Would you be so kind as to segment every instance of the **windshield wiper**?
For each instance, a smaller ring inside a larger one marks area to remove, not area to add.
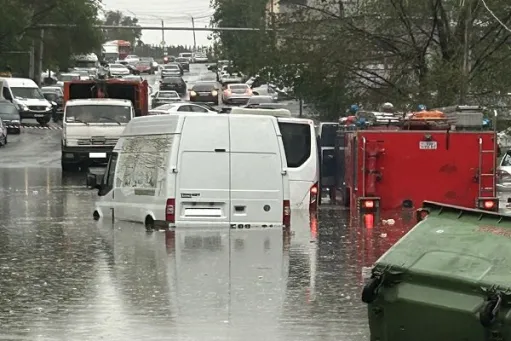
[[[110,117],[102,116],[100,118],[109,120],[114,122],[118,124],[118,125],[122,125],[121,122],[120,122],[117,120]]]

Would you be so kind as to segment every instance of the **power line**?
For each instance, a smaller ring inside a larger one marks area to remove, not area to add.
[[[156,30],[160,31],[164,30],[169,31],[193,31],[194,29],[193,27],[172,27],[150,26],[130,26],[108,25],[93,25],[94,28],[105,29],[135,30]],[[195,28],[196,31],[218,32],[225,31],[244,31],[248,32],[255,31],[281,31],[282,29],[263,28],[233,27],[207,27],[203,28]],[[39,29],[65,29],[78,27],[78,25],[68,24],[40,24],[33,27]]]

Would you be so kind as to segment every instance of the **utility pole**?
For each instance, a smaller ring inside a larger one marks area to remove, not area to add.
[[[470,66],[470,32],[472,20],[472,4],[471,0],[466,2],[467,5],[465,22],[464,33],[464,44],[462,72],[462,81],[460,91],[460,104],[466,104],[468,92],[469,92]]]
[[[165,46],[166,48],[165,35],[165,27],[164,22],[165,21],[161,20],[161,24],[162,28],[161,33],[162,45],[163,55],[166,55],[166,51]]]
[[[197,51],[196,38],[195,26],[194,17],[192,16],[191,18],[193,34],[194,46],[193,52],[196,52]]]
[[[45,30],[41,28],[40,33],[39,51],[38,58],[38,66],[36,70],[37,73],[34,75],[36,80],[37,80],[38,85],[41,85],[42,82],[41,77],[43,64],[44,52],[44,40]]]
[[[34,41],[32,40],[29,53],[29,77],[30,79],[34,79],[35,77],[35,69],[34,71],[35,65],[35,52]]]

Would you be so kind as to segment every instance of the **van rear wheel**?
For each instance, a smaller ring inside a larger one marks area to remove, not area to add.
[[[156,231],[156,228],[154,220],[151,216],[147,216],[145,220],[145,224],[146,230],[147,232],[151,232]]]

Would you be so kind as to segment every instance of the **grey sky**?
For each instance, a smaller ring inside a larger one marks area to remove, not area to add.
[[[118,10],[130,16],[136,15],[142,25],[149,26],[160,26],[163,19],[166,26],[191,26],[191,16],[195,17],[195,27],[204,27],[209,25],[210,17],[213,11],[210,7],[210,0],[196,0],[190,1],[178,0],[103,0],[104,10]],[[192,31],[165,31],[165,40],[168,45],[193,45],[193,35]],[[162,41],[161,31],[143,31],[143,35],[142,39],[145,43],[158,44]],[[196,32],[197,45],[209,45],[209,41],[207,38],[210,32]]]

